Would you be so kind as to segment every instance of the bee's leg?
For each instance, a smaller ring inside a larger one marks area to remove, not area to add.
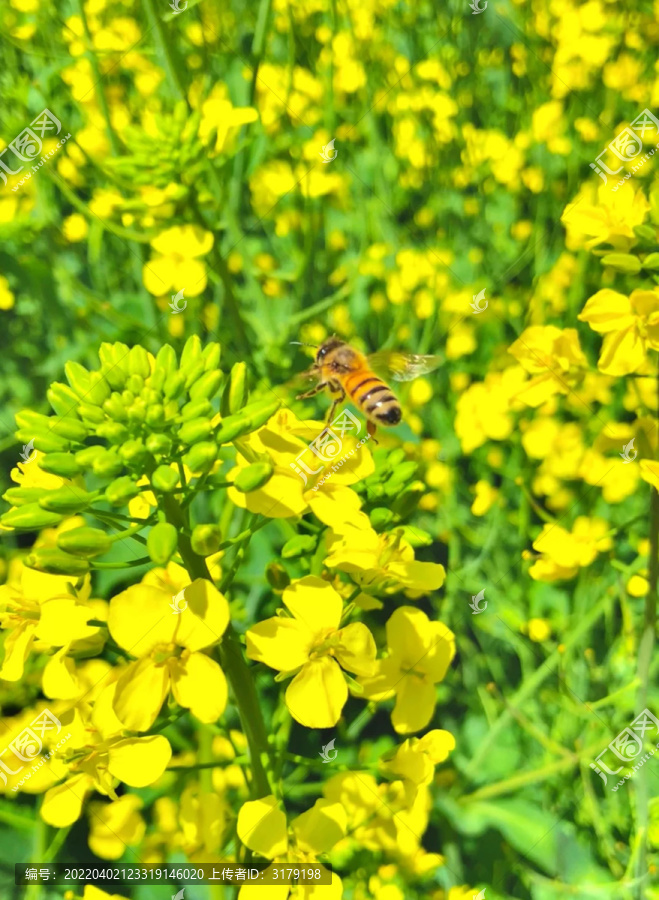
[[[341,395],[335,398],[329,412],[327,419],[329,423],[332,419],[336,409],[345,399],[346,393],[344,389],[340,386],[334,390],[341,390]]]
[[[299,400],[308,398],[314,396],[326,387],[327,387],[327,382],[322,382],[317,385],[308,391],[297,395],[295,399]]]
[[[375,434],[377,425],[370,420],[367,420],[367,432],[374,443],[379,444],[379,441],[375,438]]]

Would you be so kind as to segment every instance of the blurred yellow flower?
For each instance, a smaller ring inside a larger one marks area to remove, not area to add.
[[[8,310],[14,307],[15,300],[14,295],[9,288],[9,283],[5,276],[0,275],[0,310]]]
[[[530,639],[535,642],[542,642],[547,640],[551,634],[551,628],[550,624],[546,619],[536,618],[531,618],[526,625],[526,630]]]
[[[610,549],[614,543],[609,535],[610,526],[603,520],[595,517],[589,518],[582,516],[576,519],[571,532],[558,525],[545,524],[540,535],[533,543],[533,548],[541,553],[541,557],[531,566],[529,573],[534,580],[551,581],[569,579],[576,575],[580,567],[587,567],[596,559],[597,555]]]
[[[645,364],[647,347],[659,351],[659,290],[634,290],[628,297],[606,287],[590,297],[578,318],[588,323],[593,330],[605,335],[597,367],[605,374],[620,376],[638,371]]]
[[[85,239],[88,233],[89,229],[87,221],[81,214],[75,213],[65,219],[63,223],[63,232],[66,240],[72,243],[81,241]]]
[[[567,232],[566,245],[569,250],[576,250],[582,247],[589,250],[603,243],[610,243],[615,250],[626,252],[638,241],[633,228],[643,223],[650,208],[649,204],[641,189],[635,190],[630,182],[625,182],[616,192],[612,191],[610,185],[602,184],[597,187],[587,182],[572,202],[565,209],[561,218]]]
[[[153,295],[160,296],[172,290],[178,291],[184,288],[186,297],[195,297],[202,293],[207,283],[206,265],[197,257],[206,256],[213,247],[214,237],[212,233],[204,230],[198,226],[188,224],[167,229],[151,241],[151,245],[158,255],[152,258],[143,267],[143,280],[146,288]]]

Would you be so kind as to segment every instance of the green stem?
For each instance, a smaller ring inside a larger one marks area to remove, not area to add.
[[[252,766],[252,792],[254,800],[275,792],[267,774],[273,770],[268,741],[268,736],[251,671],[244,658],[241,645],[233,627],[229,623],[219,648],[220,662],[230,684],[250,751]],[[213,582],[204,558],[193,552],[189,538],[183,532],[187,527],[181,507],[172,496],[160,496],[159,501],[167,519],[179,531],[178,548],[191,579],[202,578]]]
[[[186,96],[174,61],[172,52],[162,26],[162,23],[156,12],[154,5],[153,0],[143,0],[143,4],[145,8],[151,27],[154,32],[159,53],[168,79],[176,95],[178,100],[186,100]]]
[[[636,715],[640,714],[647,706],[648,685],[655,638],[657,603],[657,591],[659,576],[659,492],[651,485],[649,535],[650,541],[648,582],[649,587],[645,602],[643,631],[639,645],[637,676],[640,683],[636,703]],[[637,880],[643,878],[647,872],[646,848],[649,819],[649,806],[647,772],[643,766],[637,774],[635,785],[636,807],[636,827],[639,838],[639,845],[635,872]],[[640,882],[636,894],[638,900],[642,900],[645,895],[644,885]],[[659,407],[659,379],[657,379],[658,401]]]

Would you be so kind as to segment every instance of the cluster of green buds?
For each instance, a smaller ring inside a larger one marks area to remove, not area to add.
[[[211,342],[204,349],[197,335],[187,340],[179,360],[172,346],[164,345],[155,358],[139,345],[130,348],[121,343],[100,345],[100,368],[94,372],[73,361],[64,366],[68,384],[52,383],[47,396],[55,415],[49,416],[26,410],[17,414],[17,438],[37,449],[36,465],[45,472],[66,479],[65,485],[53,489],[29,486],[10,487],[3,498],[15,507],[1,517],[2,526],[19,531],[31,531],[59,525],[66,517],[88,511],[102,519],[105,512],[125,507],[143,490],[151,491],[159,500],[173,494],[192,494],[202,486],[215,487],[211,474],[219,467],[221,448],[262,427],[280,407],[280,401],[271,397],[249,403],[245,363],[236,363],[228,374],[220,369],[221,346]],[[85,526],[60,533],[57,549],[38,548],[28,557],[27,564],[43,571],[72,574],[88,571],[89,560],[110,550],[112,539],[104,530]],[[176,550],[178,532],[161,518],[148,534],[147,550],[153,561],[164,565]],[[274,469],[268,460],[256,459],[240,472],[234,486],[244,492],[258,489],[268,481]],[[216,550],[221,538],[217,525],[198,524],[191,537],[194,551],[206,555]]]
[[[159,134],[153,135],[135,126],[129,126],[122,131],[122,140],[131,152],[123,156],[110,158],[105,162],[118,173],[136,184],[163,188],[172,183],[192,184],[197,180],[205,165],[204,146],[198,135],[200,115],[198,110],[190,114],[186,102],[179,101],[171,114],[160,113],[158,117]]]

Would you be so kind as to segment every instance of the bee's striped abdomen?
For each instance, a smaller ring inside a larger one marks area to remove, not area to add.
[[[390,388],[377,375],[365,368],[357,372],[352,373],[345,381],[345,387],[351,398],[360,408],[367,417],[383,425],[397,425],[402,416],[400,405]]]

